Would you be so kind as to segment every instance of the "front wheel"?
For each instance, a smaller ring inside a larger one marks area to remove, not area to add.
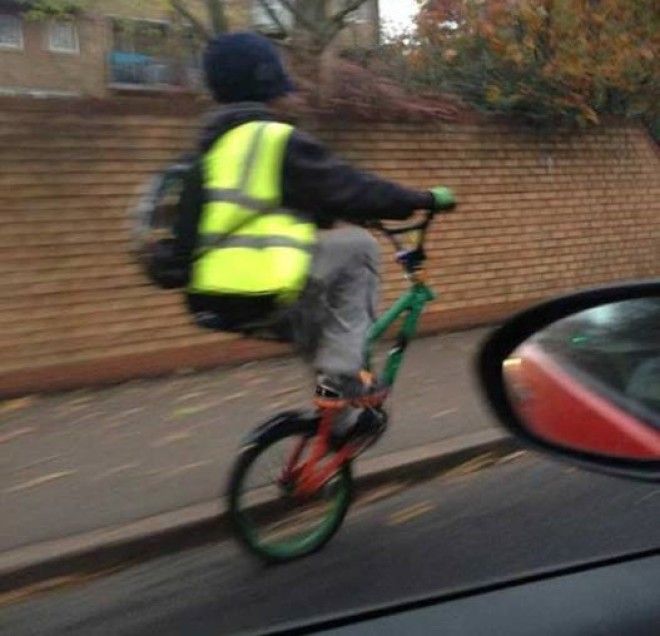
[[[228,495],[230,516],[238,537],[251,552],[263,560],[272,563],[280,563],[306,556],[322,548],[338,530],[350,505],[352,490],[351,464],[346,464],[314,495],[303,499],[295,493],[295,469],[306,459],[318,427],[318,419],[291,415],[275,419],[271,425],[260,429],[240,454],[231,475]]]

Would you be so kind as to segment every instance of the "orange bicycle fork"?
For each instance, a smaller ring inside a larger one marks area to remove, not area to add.
[[[301,439],[296,445],[284,469],[280,483],[293,483],[295,487],[293,493],[296,497],[305,498],[311,497],[337,473],[345,463],[357,453],[360,447],[347,442],[341,449],[325,462],[320,461],[328,454],[334,418],[340,409],[334,408],[325,408],[320,410],[320,419],[318,431],[314,437]],[[305,461],[298,464],[303,452],[308,443],[312,444],[309,456]]]

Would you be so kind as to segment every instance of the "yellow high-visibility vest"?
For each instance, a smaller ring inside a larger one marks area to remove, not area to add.
[[[282,175],[286,147],[293,130],[290,125],[274,122],[250,122],[235,128],[219,138],[202,160],[204,203],[199,223],[197,244],[188,292],[199,294],[275,295],[283,302],[294,301],[306,284],[316,238],[316,225],[282,208]]]

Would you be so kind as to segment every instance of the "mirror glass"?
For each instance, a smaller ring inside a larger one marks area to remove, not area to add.
[[[601,306],[577,313],[547,327],[519,346],[503,364],[504,380],[511,403],[521,422],[534,437],[564,448],[601,456],[645,460],[660,460],[660,297],[625,301]]]

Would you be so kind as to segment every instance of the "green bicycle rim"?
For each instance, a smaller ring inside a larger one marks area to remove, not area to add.
[[[237,520],[243,535],[253,550],[263,554],[268,558],[280,561],[297,558],[314,551],[334,530],[341,520],[347,506],[351,493],[349,480],[341,470],[338,474],[339,482],[336,495],[332,501],[331,508],[321,524],[309,534],[302,534],[298,537],[275,545],[270,545],[261,541],[258,533],[252,525],[247,517],[241,510],[240,503],[243,493],[241,492],[238,499],[238,511]]]

